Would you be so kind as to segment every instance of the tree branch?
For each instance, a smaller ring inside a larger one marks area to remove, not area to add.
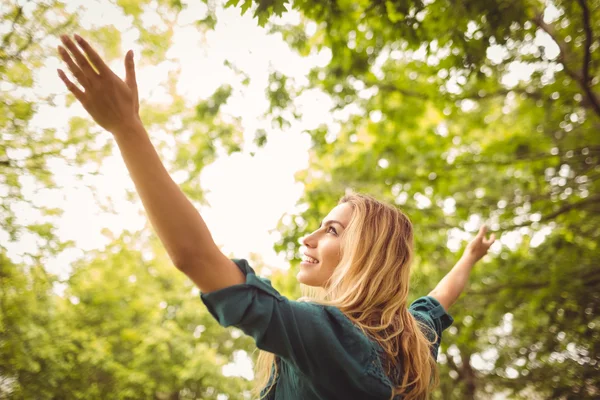
[[[424,100],[430,99],[430,96],[424,93],[420,92],[413,91],[398,87],[392,84],[383,84],[375,83],[379,90],[390,92],[397,92],[405,96],[409,97],[413,97],[420,98]]]
[[[538,289],[549,286],[551,282],[531,282],[515,283],[517,284],[511,282],[494,286],[486,289],[480,290],[471,290],[469,289],[464,292],[467,295],[493,295],[498,294],[499,291],[509,288],[514,290],[517,289]]]
[[[544,222],[555,218],[562,214],[566,213],[574,209],[591,204],[600,203],[600,194],[599,194],[577,202],[571,203],[566,204],[555,211],[551,213],[542,216],[539,221],[528,221],[520,224],[516,224],[508,226],[502,226],[501,229],[506,231],[507,230],[511,230],[522,227],[531,225],[535,222]]]
[[[551,286],[551,281],[535,282],[527,281],[529,282],[520,282],[516,283],[512,282],[505,283],[481,290],[472,290],[468,289],[464,293],[468,295],[493,295],[498,294],[498,292],[504,289],[539,289]],[[593,265],[588,265],[589,270],[586,269],[583,273],[577,274],[573,277],[572,281],[582,282],[585,287],[592,287],[598,283],[600,283],[600,274]]]
[[[23,13],[23,7],[19,6],[17,10],[17,12],[12,22],[12,25],[10,31],[3,37],[2,44],[0,47],[0,49],[4,50],[10,39],[14,33],[15,31],[15,26],[22,15]]]
[[[554,155],[549,153],[541,153],[539,154],[529,154],[525,156],[520,156],[512,159],[504,160],[484,160],[470,161],[456,162],[448,165],[454,167],[468,167],[476,165],[512,165],[516,163],[523,162],[527,162],[536,161],[548,158],[561,157],[561,154]]]
[[[582,76],[583,82],[588,86],[590,82],[589,70],[591,58],[591,48],[593,36],[590,24],[589,10],[585,1],[586,0],[578,0],[580,5],[582,9],[583,17],[583,23],[586,36],[584,60],[582,68]]]
[[[559,38],[557,33],[554,28],[550,25],[546,24],[543,20],[542,14],[538,14],[533,18],[533,22],[541,29],[545,32],[552,38],[559,48],[559,53],[558,58],[568,75],[575,80],[580,83],[581,81],[581,76],[574,71],[570,69],[570,65],[567,65],[566,60],[570,53],[567,47],[565,42]]]
[[[566,73],[574,80],[575,80],[582,89],[595,113],[600,117],[600,101],[589,85],[588,81],[584,80],[584,76],[575,70],[571,69],[571,65],[567,63],[567,59],[570,59],[569,53],[570,53],[564,41],[559,38],[557,33],[554,28],[544,22],[542,14],[538,13],[533,19],[533,22],[553,39],[558,46],[560,50],[558,57],[558,59],[563,66]],[[583,65],[583,70],[587,71],[587,66]]]
[[[545,100],[539,92],[529,92],[523,88],[512,88],[510,89],[500,89],[493,91],[484,93],[480,93],[480,91],[470,93],[468,92],[455,95],[449,95],[452,101],[463,100],[467,99],[482,100],[499,96],[505,96],[512,92],[518,94],[524,94],[533,99],[540,100]],[[378,87],[379,90],[390,92],[398,92],[405,96],[419,98],[425,100],[430,100],[432,97],[425,93],[410,90],[398,87],[392,84],[386,84],[374,83],[373,85]]]
[[[590,153],[600,152],[600,146],[595,146],[591,145],[589,146],[585,146],[563,150],[555,154],[545,152],[524,154],[510,159],[492,159],[470,160],[461,161],[459,160],[448,165],[450,167],[470,167],[476,165],[511,165],[515,163],[524,162],[536,161],[548,158],[554,158],[558,157],[562,160],[566,158],[566,153],[573,152],[573,157],[579,156],[583,158],[587,157],[589,155],[581,155],[580,151],[587,148]]]
[[[492,97],[501,96],[505,96],[512,92],[519,94],[524,94],[531,98],[538,100],[542,100],[544,99],[540,93],[536,92],[529,93],[526,89],[520,88],[513,88],[509,89],[499,89],[495,91],[487,93],[480,94],[479,92],[475,93],[470,93],[460,94],[453,97],[454,100],[473,99],[484,99]]]

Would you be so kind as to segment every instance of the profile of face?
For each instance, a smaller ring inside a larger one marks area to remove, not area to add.
[[[297,275],[297,280],[301,283],[309,286],[318,287],[323,287],[341,260],[341,239],[340,237],[349,224],[352,216],[352,206],[348,203],[342,203],[332,209],[322,222],[320,228],[302,239],[302,243],[305,247],[302,252],[304,256],[300,266],[300,270]]]

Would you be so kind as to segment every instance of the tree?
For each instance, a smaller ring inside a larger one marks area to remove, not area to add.
[[[333,98],[335,123],[309,131],[314,144],[309,168],[297,175],[307,190],[297,206],[306,211],[280,221],[284,236],[276,246],[297,267],[298,238],[312,230],[346,190],[367,191],[404,209],[413,219],[416,237],[415,297],[431,289],[456,260],[457,253],[484,220],[502,234],[503,249],[487,263],[474,268],[469,289],[451,310],[458,323],[445,335],[441,363],[443,382],[435,398],[488,398],[491,393],[507,392],[513,398],[597,398],[600,388],[598,378],[598,321],[600,277],[598,270],[600,143],[597,133],[600,126],[598,58],[599,2],[582,0],[574,2],[498,1],[379,1],[293,2],[293,9],[302,15],[298,24],[267,23],[272,32],[278,32],[303,56],[321,52],[330,58],[325,67],[312,69],[308,87],[292,86],[281,73],[274,72],[288,94],[272,95],[272,108],[282,115],[281,109],[294,109],[294,99],[308,89],[322,90]],[[255,14],[264,14],[263,21],[289,2],[256,1]],[[518,79],[509,73],[520,67],[529,73]],[[508,322],[513,331],[501,330]]]
[[[64,2],[52,0],[10,3],[0,6],[2,20],[8,22],[0,40],[0,78],[2,82],[0,129],[0,228],[7,233],[9,242],[16,242],[31,233],[38,237],[39,249],[31,249],[21,264],[6,257],[4,242],[0,244],[0,398],[140,398],[213,398],[226,393],[231,399],[244,398],[249,382],[239,378],[223,378],[220,367],[232,361],[234,350],[250,350],[249,340],[235,331],[226,331],[217,325],[202,306],[191,286],[171,265],[155,236],[127,235],[115,239],[108,251],[80,260],[67,281],[62,281],[44,269],[45,256],[54,255],[75,244],[71,241],[61,241],[55,234],[56,219],[64,210],[37,204],[23,192],[23,179],[32,179],[40,190],[61,190],[49,168],[50,161],[61,159],[74,168],[87,168],[78,175],[83,186],[87,176],[96,174],[114,144],[89,118],[72,117],[67,133],[55,128],[39,128],[33,123],[36,113],[65,105],[57,102],[56,95],[41,95],[35,89],[35,73],[56,51],[52,43],[61,34],[79,33],[98,44],[106,61],[121,59],[121,33],[109,23],[84,30],[79,23],[81,9],[73,11]],[[186,126],[173,134],[187,134],[190,144],[182,148],[175,168],[188,170],[190,161],[196,165],[195,174],[213,160],[219,144],[230,152],[238,151],[241,136],[234,123],[225,123],[220,119],[219,110],[232,91],[227,87],[219,88],[213,96],[187,111],[182,98],[173,90],[177,77],[174,73],[168,83],[174,102],[168,106],[156,107],[148,102],[142,105],[142,118],[151,132],[162,128],[175,118],[183,119]],[[185,6],[176,1],[116,2],[138,31],[142,51],[142,64],[162,61],[170,45],[173,22]],[[15,217],[17,208],[36,208],[47,221],[25,225]],[[146,27],[141,12],[155,6],[164,20],[166,28]],[[182,187],[193,200],[203,202],[203,195],[192,174]],[[141,253],[131,250],[130,246],[149,246],[156,261],[144,263]],[[211,29],[214,25],[214,9],[210,6],[206,18],[197,22],[198,29]],[[66,298],[55,292],[65,286]],[[66,107],[74,101],[69,94]]]
[[[31,123],[39,112],[51,113],[53,107],[64,107],[72,104],[75,98],[68,93],[65,104],[57,104],[57,93],[43,94],[37,90],[42,83],[36,73],[50,57],[56,57],[56,45],[61,34],[79,33],[97,45],[106,61],[121,60],[121,32],[111,24],[107,23],[85,28],[78,22],[85,7],[73,10],[71,5],[59,0],[9,2],[0,6],[0,17],[7,23],[0,39],[0,80],[4,83],[0,90],[0,191],[0,229],[8,234],[9,243],[17,241],[28,233],[37,237],[40,249],[28,253],[30,259],[39,262],[41,257],[55,255],[73,245],[70,241],[61,242],[54,232],[56,218],[62,216],[63,209],[40,205],[23,194],[23,180],[34,182],[40,191],[53,191],[65,189],[56,183],[49,164],[58,160],[78,171],[79,184],[95,190],[85,182],[86,177],[98,174],[104,158],[110,154],[114,144],[110,137],[89,118],[71,117],[68,132]],[[174,100],[168,107],[156,105],[142,99],[142,117],[149,129],[159,130],[175,118],[183,118],[187,125],[196,127],[190,141],[202,148],[192,155],[198,164],[197,172],[214,158],[217,145],[221,140],[229,152],[239,150],[239,135],[230,124],[219,124],[216,130],[213,120],[228,96],[227,88],[221,89],[215,94],[216,103],[211,99],[205,101],[214,103],[208,114],[191,111],[186,114],[183,99],[173,90],[178,74],[173,74],[169,80],[169,91]],[[161,62],[170,46],[175,22],[185,7],[180,1],[162,0],[156,1],[116,1],[116,6],[128,17],[139,34],[138,42],[142,47],[139,66]],[[40,222],[25,225],[17,219],[16,209],[30,209],[40,214]],[[145,25],[141,14],[148,8],[155,9],[162,18],[163,27]],[[212,5],[207,12],[207,16],[196,23],[200,30],[213,29],[216,21],[214,17],[215,9]],[[202,192],[191,179],[183,184],[186,193],[202,202]],[[177,170],[188,167],[187,161],[175,163]],[[214,132],[208,138],[206,131]],[[202,101],[197,108],[205,107]],[[106,208],[112,210],[112,202]]]
[[[499,253],[474,270],[468,290],[450,310],[457,322],[445,335],[439,357],[442,385],[435,398],[488,398],[503,391],[512,398],[588,399],[598,397],[598,314],[599,158],[598,63],[598,1],[554,2],[516,1],[297,1],[292,6],[302,17],[297,25],[277,24],[272,17],[293,8],[286,0],[229,0],[226,6],[239,6],[242,13],[252,9],[255,18],[305,56],[320,52],[330,59],[326,66],[313,70],[306,88],[274,70],[267,92],[272,120],[283,129],[299,117],[294,102],[308,90],[321,90],[333,98],[335,122],[309,132],[313,141],[310,168],[297,174],[306,187],[299,215],[281,219],[282,239],[276,246],[293,264],[289,276],[275,275],[273,282],[291,291],[299,237],[312,230],[347,189],[365,191],[401,206],[413,219],[417,243],[412,297],[427,293],[454,263],[461,248],[483,220],[502,235]],[[174,286],[186,283],[167,272],[169,263],[154,239],[125,234],[110,246],[75,265],[63,299],[50,291],[56,280],[42,269],[43,256],[72,245],[55,239],[52,220],[24,227],[15,219],[14,206],[32,202],[23,195],[21,177],[31,176],[44,188],[57,188],[47,170],[47,160],[73,152],[72,165],[99,164],[109,149],[88,119],[72,119],[68,134],[33,127],[31,120],[42,105],[53,106],[53,97],[32,98],[33,72],[54,50],[44,38],[76,31],[102,43],[103,54],[110,59],[122,58],[117,45],[121,35],[108,25],[85,32],[78,24],[78,13],[68,13],[63,2],[49,0],[0,6],[0,15],[12,26],[0,41],[1,108],[0,171],[2,186],[0,226],[15,240],[27,230],[41,236],[40,249],[26,264],[8,262],[1,249],[0,396],[54,398],[92,398],[117,393],[123,398],[146,396],[158,398],[214,398],[218,393],[241,394],[247,382],[220,379],[217,368],[230,359],[234,348],[249,349],[245,340],[210,323],[205,313],[191,308]],[[173,134],[180,143],[173,168],[190,174],[182,186],[193,201],[203,202],[203,191],[194,178],[214,157],[219,146],[233,153],[243,145],[238,122],[223,119],[219,109],[231,93],[229,85],[217,89],[212,97],[189,109],[174,90],[175,72],[167,85],[174,102],[168,106],[142,105],[144,122],[151,131],[163,129],[176,118],[184,122]],[[115,3],[130,17],[143,45],[142,63],[162,61],[171,41],[172,23],[186,6],[178,1],[119,1]],[[143,23],[143,11],[150,6],[158,10],[166,25],[149,29]],[[217,18],[209,1],[209,12],[196,23],[202,32],[213,28]],[[201,343],[216,343],[202,359],[189,352]],[[518,66],[532,72],[516,82],[509,73]],[[204,342],[197,341],[193,321],[202,321]],[[153,249],[155,261],[143,258],[143,246]],[[39,209],[49,217],[60,215],[60,209]],[[257,132],[257,145],[268,139],[265,132]]]
[[[0,373],[3,383],[0,387],[0,398],[79,399],[101,398],[136,399],[215,399],[224,393],[231,399],[245,399],[252,383],[242,378],[224,377],[220,369],[233,360],[234,351],[253,349],[253,341],[236,330],[223,330],[200,302],[198,289],[182,274],[176,272],[158,239],[143,234],[126,232],[103,251],[88,255],[90,261],[79,261],[68,281],[64,296],[60,297],[52,293],[52,280],[40,265],[26,273],[4,258],[0,268],[3,287],[9,288],[0,296]]]

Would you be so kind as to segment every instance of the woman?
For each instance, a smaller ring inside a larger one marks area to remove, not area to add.
[[[316,295],[297,301],[288,300],[272,287],[269,280],[258,277],[245,259],[229,259],[220,252],[202,218],[170,177],[161,162],[139,118],[139,105],[132,51],[125,58],[126,76],[124,81],[115,75],[86,41],[75,35],[79,47],[67,36],[60,37],[67,50],[59,45],[59,53],[83,90],[70,81],[62,70],[58,71],[60,78],[97,123],[113,134],[152,224],[174,264],[200,288],[202,301],[221,325],[238,327],[253,338],[261,351],[258,364],[260,397],[271,399],[426,399],[438,382],[436,359],[442,332],[454,322],[447,311],[465,287],[471,268],[487,251],[494,240],[494,235],[487,241],[484,226],[469,245],[460,261],[428,295],[418,298],[407,308],[411,259],[413,250],[413,232],[410,219],[397,208],[360,193],[344,196],[325,218],[319,229],[302,240],[306,250],[297,278],[300,283],[317,289]]]

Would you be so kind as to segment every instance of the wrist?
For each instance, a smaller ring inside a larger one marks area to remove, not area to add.
[[[143,124],[140,119],[135,119],[122,123],[115,127],[109,130],[115,137],[126,137],[144,132],[144,128]]]
[[[465,252],[462,256],[461,259],[466,263],[473,265],[478,261],[477,257],[473,254],[469,252]]]

